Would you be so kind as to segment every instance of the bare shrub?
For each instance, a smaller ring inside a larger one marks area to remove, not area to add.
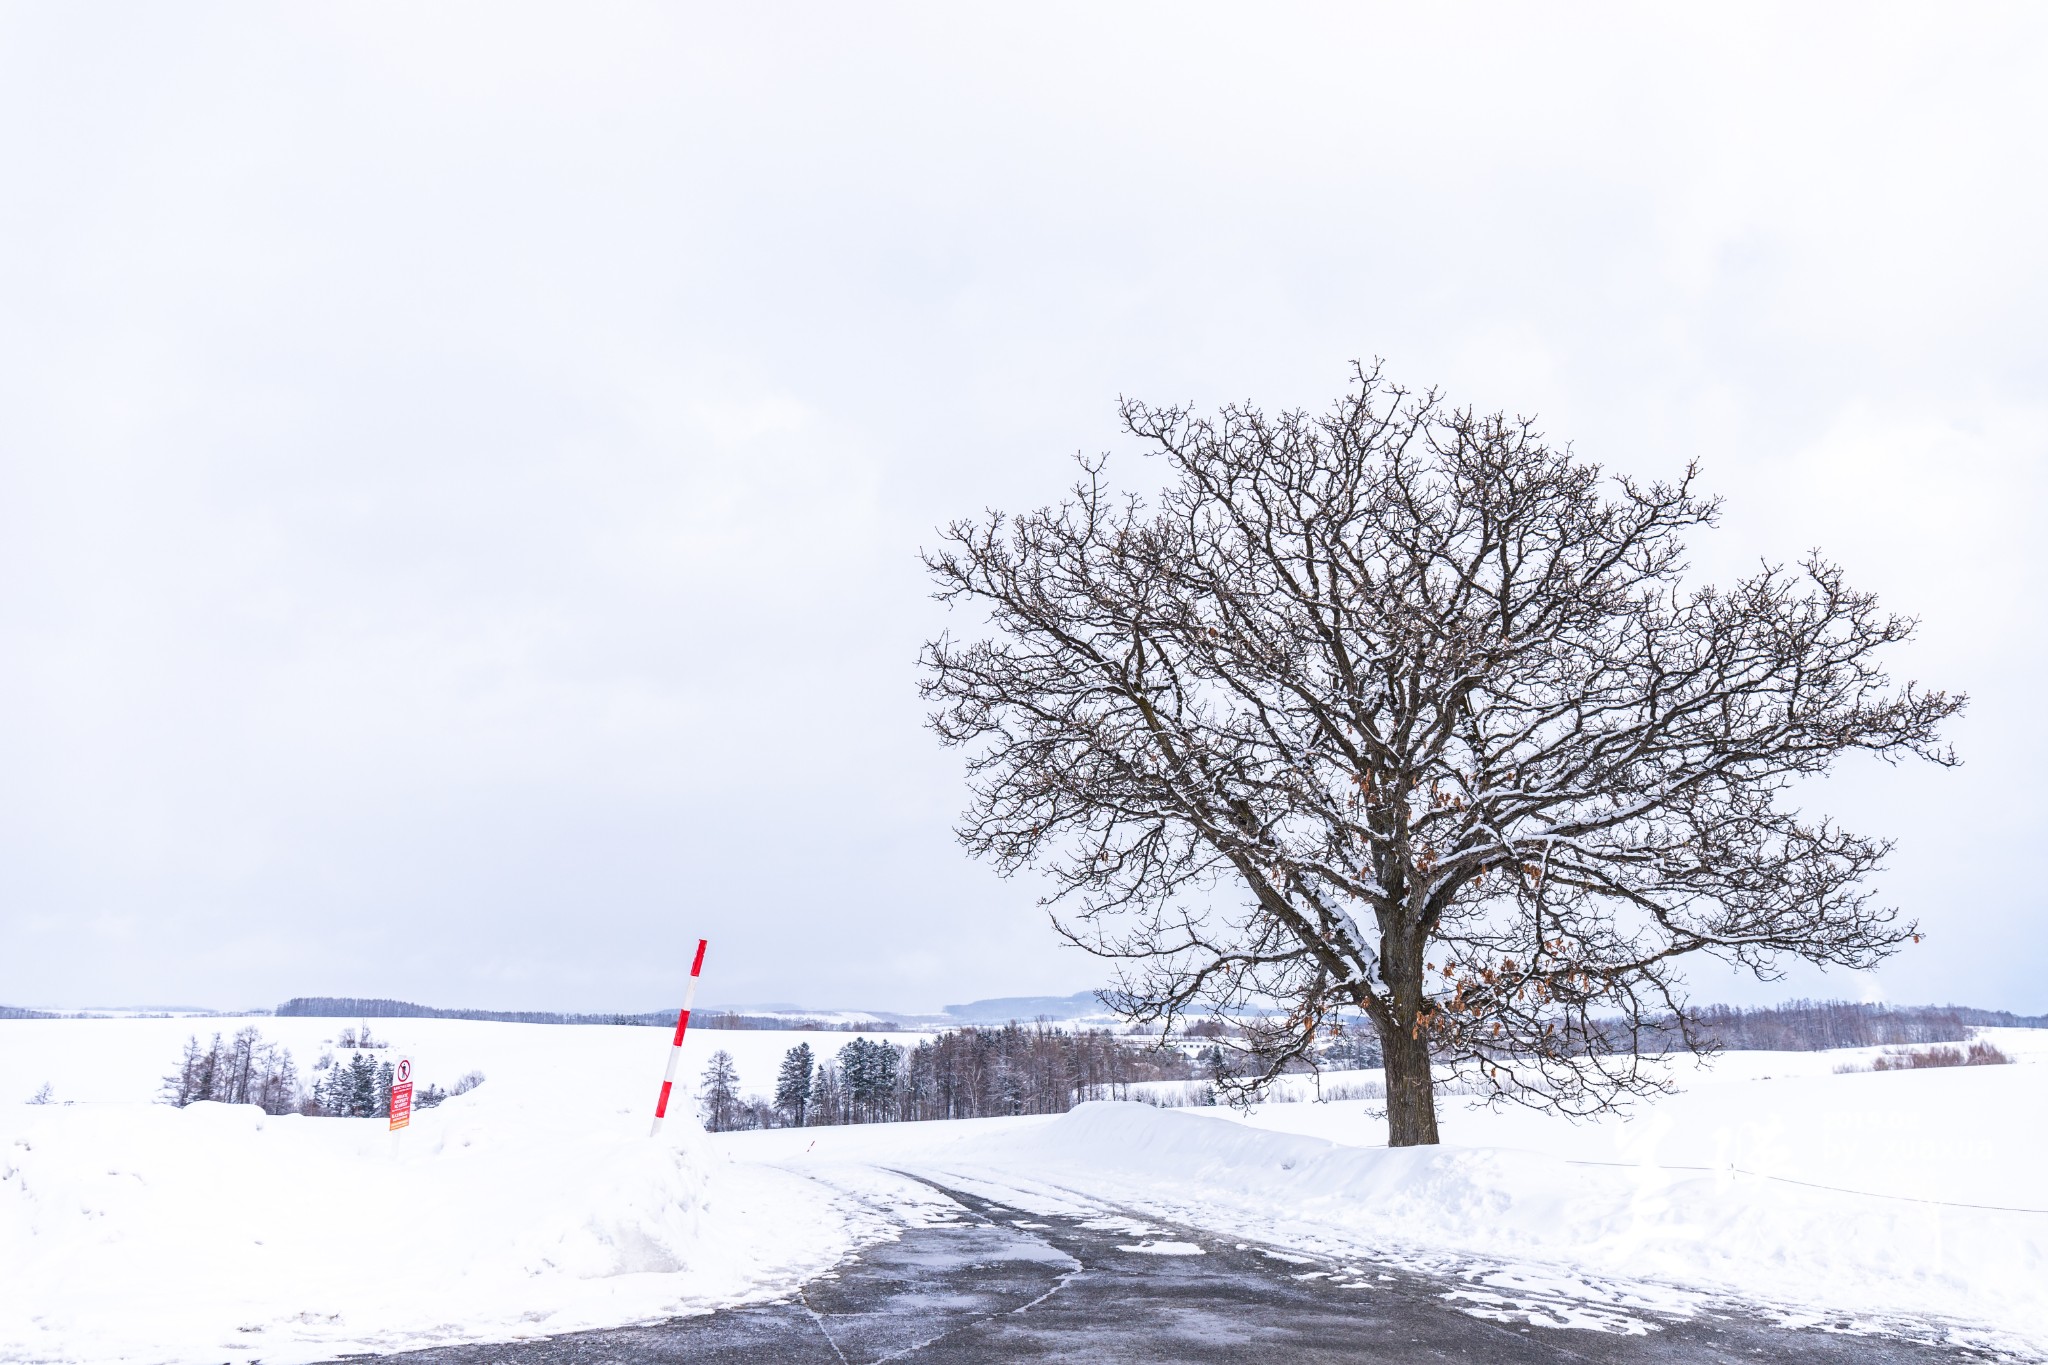
[[[2015,1060],[1992,1043],[1974,1040],[1965,1050],[1950,1046],[1942,1046],[1919,1049],[1894,1049],[1875,1058],[1867,1069],[1873,1072],[1910,1070],[1962,1066],[2011,1064]],[[1838,1074],[1866,1069],[1853,1063],[1846,1063],[1835,1068]]]
[[[1339,1102],[1361,1100],[1382,1100],[1386,1097],[1384,1081],[1360,1081],[1356,1082],[1339,1082],[1328,1084],[1322,1087],[1320,1099],[1325,1102]]]
[[[1192,1081],[1175,1088],[1133,1090],[1128,1098],[1156,1108],[1168,1109],[1216,1107],[1218,1101],[1214,1084],[1206,1081]]]
[[[1384,1103],[1387,1094],[1383,1078],[1362,1078],[1320,1081],[1304,1076],[1290,1076],[1274,1083],[1263,1099],[1274,1104],[1360,1102]],[[1211,1081],[1190,1081],[1181,1086],[1132,1090],[1129,1099],[1157,1108],[1172,1109],[1214,1106],[1225,1102]],[[1483,1082],[1452,1077],[1436,1083],[1439,1095],[1492,1097],[1492,1088]]]

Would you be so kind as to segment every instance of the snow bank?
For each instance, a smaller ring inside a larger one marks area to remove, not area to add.
[[[651,1319],[781,1294],[886,1230],[881,1220],[795,1174],[735,1163],[712,1148],[686,1112],[650,1142],[646,1124],[667,1035],[653,1030],[572,1031],[452,1021],[395,1021],[453,1074],[478,1065],[491,1077],[478,1090],[417,1114],[412,1128],[394,1136],[382,1121],[266,1116],[254,1107],[200,1104],[181,1110],[128,1098],[45,1105],[0,1103],[0,1360],[36,1361],[297,1361],[450,1342],[530,1336]],[[57,1095],[127,1094],[168,1068],[193,1021],[9,1021],[0,1039],[9,1068],[49,1079]],[[332,1033],[339,1021],[277,1021]],[[26,1059],[19,1045],[32,1038],[44,1045]]]
[[[1073,1190],[1165,1218],[1333,1254],[1450,1253],[1523,1267],[1630,1282],[1636,1303],[1684,1313],[1698,1298],[1685,1292],[1655,1293],[1655,1282],[1722,1292],[1761,1304],[1850,1313],[1877,1320],[1922,1314],[1989,1326],[2016,1344],[2048,1349],[2048,1213],[2006,1212],[1840,1193],[1729,1172],[1583,1164],[1548,1154],[1502,1148],[1365,1148],[1257,1128],[1225,1117],[1108,1103],[1086,1105],[1051,1123],[950,1153],[943,1163],[952,1178],[1018,1192],[1024,1207],[1052,1211]],[[2011,1084],[2020,1068],[1999,1068]]]

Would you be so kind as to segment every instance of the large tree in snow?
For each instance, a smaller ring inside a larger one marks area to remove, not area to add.
[[[1790,790],[1851,752],[1955,762],[1936,732],[1964,699],[1887,680],[1877,656],[1912,632],[1816,554],[1796,569],[1768,566],[1725,589],[1685,585],[1682,534],[1717,519],[1690,470],[1674,484],[1609,477],[1520,421],[1455,409],[1360,368],[1348,393],[1323,416],[1231,407],[1212,417],[1126,401],[1123,426],[1162,456],[1169,480],[1154,502],[1109,491],[1099,459],[1060,505],[954,523],[926,561],[942,600],[975,609],[988,628],[927,646],[923,687],[939,737],[968,751],[972,798],[960,837],[1007,872],[1032,864],[1051,877],[1054,921],[1076,943],[1121,962],[1118,1004],[1140,1022],[1280,1005],[1251,1026],[1237,1080],[1252,1088],[1314,1051],[1341,1013],[1361,1011],[1380,1035],[1393,1144],[1436,1141],[1432,1062],[1520,1101],[1587,1113],[1661,1084],[1644,1051],[1705,1044],[1689,1017],[1678,969],[1688,954],[1710,954],[1768,977],[1788,958],[1863,969],[1915,932],[1863,886],[1890,846],[1794,808]]]

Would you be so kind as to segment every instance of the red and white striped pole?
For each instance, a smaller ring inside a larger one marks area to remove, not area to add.
[[[649,1137],[658,1135],[668,1106],[693,1002],[699,982],[707,945],[707,940],[699,940],[690,973],[684,1001],[680,1011]]]

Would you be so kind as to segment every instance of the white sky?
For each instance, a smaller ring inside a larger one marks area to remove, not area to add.
[[[1853,767],[1824,796],[1853,827],[1899,837],[1884,895],[1921,917],[1931,937],[1872,981],[1804,975],[1777,989],[1703,980],[1719,999],[1805,992],[2047,1010],[2048,924],[2040,882],[2044,572],[2033,532],[2048,486],[2048,175],[2048,18],[2025,6],[954,6],[424,6],[6,6],[0,25],[0,1002],[267,1005],[297,993],[388,994],[448,1005],[642,1009],[672,1001],[696,935],[712,939],[706,999],[910,1008],[1099,984],[1097,964],[1054,945],[1027,884],[1003,884],[951,843],[960,767],[921,730],[915,653],[941,624],[914,557],[945,518],[1056,497],[1075,449],[1115,449],[1115,398],[1323,406],[1358,356],[1471,404],[1527,412],[1607,466],[1654,476],[1698,456],[1730,510],[1695,562],[1718,577],[1819,544],[1925,629],[1896,670],[1976,698],[1955,734],[1965,769]]]

